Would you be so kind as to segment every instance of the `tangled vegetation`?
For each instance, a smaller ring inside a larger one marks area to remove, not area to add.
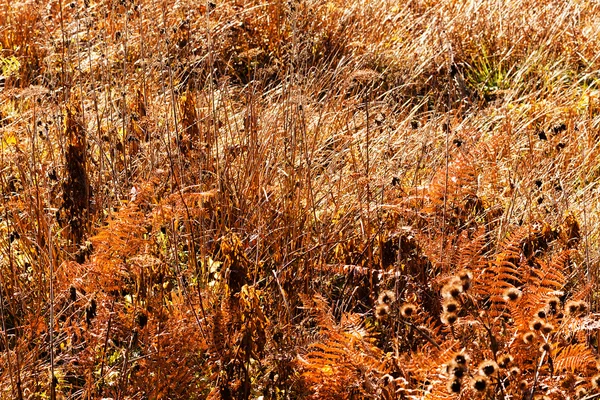
[[[0,10],[0,399],[591,399],[600,396],[598,272],[600,259],[600,22],[600,4],[594,1],[548,0],[279,1],[231,0],[198,2],[190,0],[5,0]]]

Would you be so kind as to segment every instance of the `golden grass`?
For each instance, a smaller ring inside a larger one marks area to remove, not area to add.
[[[1,324],[0,398],[225,398],[450,398],[458,387],[463,398],[533,398],[540,395],[566,399],[578,393],[594,393],[598,346],[597,293],[599,218],[598,200],[600,105],[600,7],[592,1],[433,1],[297,1],[268,3],[255,1],[196,2],[187,0],[59,1],[3,2],[0,8],[0,252]],[[512,356],[512,364],[492,375],[482,391],[472,388],[478,364],[502,354]],[[458,378],[450,375],[453,359],[461,350],[470,363]],[[548,332],[531,334],[529,324],[543,308]],[[455,312],[450,319],[442,295],[456,285]],[[377,296],[390,289],[397,301],[379,305]],[[579,313],[563,312],[568,301],[583,305]],[[402,307],[408,303],[417,310],[408,318]],[[521,293],[514,301],[503,298],[510,290]]]

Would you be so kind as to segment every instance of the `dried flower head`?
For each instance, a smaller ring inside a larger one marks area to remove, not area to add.
[[[539,319],[534,319],[534,320],[530,322],[529,326],[530,330],[534,331],[538,331],[541,330],[545,322]]]
[[[560,300],[557,296],[553,296],[549,298],[548,297],[547,303],[551,310],[556,310],[560,304]]]
[[[453,379],[449,381],[448,386],[448,390],[453,393],[460,393],[461,389],[461,381],[457,379]]]
[[[400,309],[401,316],[407,319],[412,317],[414,315],[416,308],[415,304],[409,303],[404,303]]]
[[[539,309],[536,313],[535,315],[539,318],[544,319],[547,317],[547,313],[546,309]]]
[[[589,307],[588,303],[582,300],[579,303],[579,312],[583,314],[587,313],[589,309]]]
[[[455,300],[451,298],[449,298],[444,301],[442,305],[443,307],[444,312],[449,313],[456,313],[459,309],[459,303]]]
[[[519,300],[522,296],[522,291],[516,288],[512,287],[511,288],[507,288],[504,292],[503,296],[504,300],[508,302],[509,301],[513,302]]]
[[[522,337],[523,341],[526,344],[532,344],[535,338],[535,333],[531,332],[526,332],[528,333],[524,333]]]
[[[376,307],[375,314],[376,318],[381,320],[382,319],[388,316],[390,311],[389,308],[390,307],[386,304],[381,304]]]
[[[453,325],[458,319],[458,317],[456,313],[443,313],[441,317],[442,324],[443,323],[447,325]]]
[[[462,286],[463,291],[466,291],[470,289],[473,275],[472,275],[471,271],[467,270],[461,270],[458,274],[458,278],[460,279]]]
[[[498,370],[498,365],[495,361],[491,360],[484,360],[479,366],[479,370],[481,375],[487,376],[491,376],[495,374]]]
[[[457,353],[454,357],[454,362],[457,364],[461,365],[466,366],[466,365],[468,361],[468,356],[463,353]]]
[[[485,376],[477,376],[473,378],[472,383],[472,387],[477,391],[485,391],[487,388],[489,383],[489,379]]]
[[[575,394],[576,398],[582,398],[586,396],[588,392],[587,388],[581,386],[576,389]]]
[[[554,326],[553,325],[549,323],[544,323],[541,329],[541,330],[543,334],[549,334],[554,330]]]
[[[513,357],[509,354],[502,354],[498,359],[498,364],[500,367],[505,369],[509,367],[509,366],[513,361]]]
[[[463,292],[462,283],[458,280],[453,280],[442,287],[441,293],[444,298],[458,298],[459,295]]]
[[[521,390],[524,390],[528,388],[529,386],[528,382],[526,381],[528,380],[521,380],[518,385]]]
[[[466,367],[463,365],[455,363],[457,362],[451,361],[447,366],[447,373],[459,379],[463,377],[466,371]]]
[[[597,390],[598,389],[600,388],[600,374],[597,374],[591,378],[591,383],[593,388]]]
[[[516,367],[512,367],[509,371],[512,376],[517,376],[521,374],[521,372],[520,368]]]
[[[579,302],[574,300],[570,300],[566,303],[565,308],[565,310],[568,316],[569,315],[574,316],[578,314],[579,312]]]
[[[395,301],[396,297],[394,292],[390,290],[386,290],[386,291],[381,292],[378,297],[378,303],[380,304],[384,304],[389,305]]]
[[[539,350],[541,352],[547,352],[547,353],[551,351],[552,349],[552,347],[550,343],[549,342],[545,342],[540,345]]]

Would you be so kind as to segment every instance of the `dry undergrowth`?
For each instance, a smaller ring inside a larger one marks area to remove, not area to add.
[[[256,399],[418,399],[422,398],[553,399],[593,398],[600,393],[598,346],[600,327],[597,292],[600,210],[598,200],[600,105],[600,5],[590,1],[477,0],[473,1],[291,1],[287,2],[155,0],[5,1],[0,6],[0,322],[0,399]]]

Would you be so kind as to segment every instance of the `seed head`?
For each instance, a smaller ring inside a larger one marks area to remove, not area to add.
[[[549,298],[548,297],[547,303],[551,310],[556,310],[560,304],[560,300],[557,296],[553,296]]]
[[[453,361],[447,365],[447,372],[454,377],[459,379],[463,377],[466,371],[466,369],[464,365],[457,364],[457,363]]]
[[[531,331],[538,331],[543,328],[544,323],[542,320],[538,319],[534,319],[529,325],[529,327]]]
[[[591,378],[592,387],[597,390],[599,387],[600,389],[600,374],[597,374]]]
[[[376,318],[380,320],[383,319],[389,315],[389,306],[386,304],[381,304],[376,307],[375,314]]]
[[[474,377],[472,381],[472,388],[478,391],[485,391],[487,388],[489,383],[489,379],[487,377],[483,376],[476,376],[478,377]]]
[[[547,316],[547,311],[545,309],[541,309],[536,312],[536,316],[541,319],[545,319]]]
[[[396,298],[394,292],[389,290],[388,290],[381,292],[378,297],[378,303],[381,304],[385,304],[389,305],[394,302]]]
[[[450,298],[446,299],[443,303],[443,308],[444,312],[449,313],[455,313],[458,311],[459,307],[459,303],[454,300],[455,299]]]
[[[552,347],[550,343],[546,342],[545,342],[540,345],[539,350],[541,352],[545,352],[549,353],[551,351]]]
[[[554,330],[554,326],[552,324],[548,323],[545,324],[544,323],[541,329],[541,330],[543,334],[548,334],[552,332]]]
[[[513,357],[509,354],[504,354],[500,356],[498,360],[498,365],[502,368],[506,369],[513,361]]]
[[[463,292],[462,283],[458,280],[452,280],[452,281],[446,284],[442,289],[441,293],[444,298],[458,298],[461,293]]]
[[[507,289],[504,292],[504,300],[508,302],[514,302],[518,300],[522,297],[522,291],[516,288],[512,287]]]
[[[448,389],[453,393],[460,393],[461,389],[461,381],[457,379],[452,379],[454,380],[450,380],[448,384]]]
[[[519,383],[519,387],[522,391],[523,390],[527,389],[529,385],[528,384],[527,380],[521,380]]]
[[[577,398],[582,398],[586,396],[588,392],[588,391],[585,387],[581,386],[577,388],[575,393]]]
[[[457,321],[458,317],[456,313],[443,313],[441,317],[442,324],[443,323],[447,325],[452,325]]]
[[[472,275],[471,271],[467,270],[463,270],[458,273],[458,276],[461,282],[463,291],[466,291],[470,289],[473,275]]]
[[[454,357],[454,362],[457,364],[464,366],[466,366],[468,360],[468,356],[463,353],[457,353]]]
[[[532,344],[535,338],[535,333],[533,332],[528,332],[524,334],[523,334],[522,338],[524,343],[527,344]]]
[[[579,312],[579,302],[574,300],[571,300],[566,303],[565,308],[567,315],[570,315],[574,316],[578,314]]]
[[[492,360],[484,360],[479,366],[479,370],[481,375],[487,376],[491,376],[495,374],[498,370],[498,364]]]
[[[411,303],[404,303],[400,309],[401,316],[407,319],[411,318],[414,314],[416,309],[415,305]]]

